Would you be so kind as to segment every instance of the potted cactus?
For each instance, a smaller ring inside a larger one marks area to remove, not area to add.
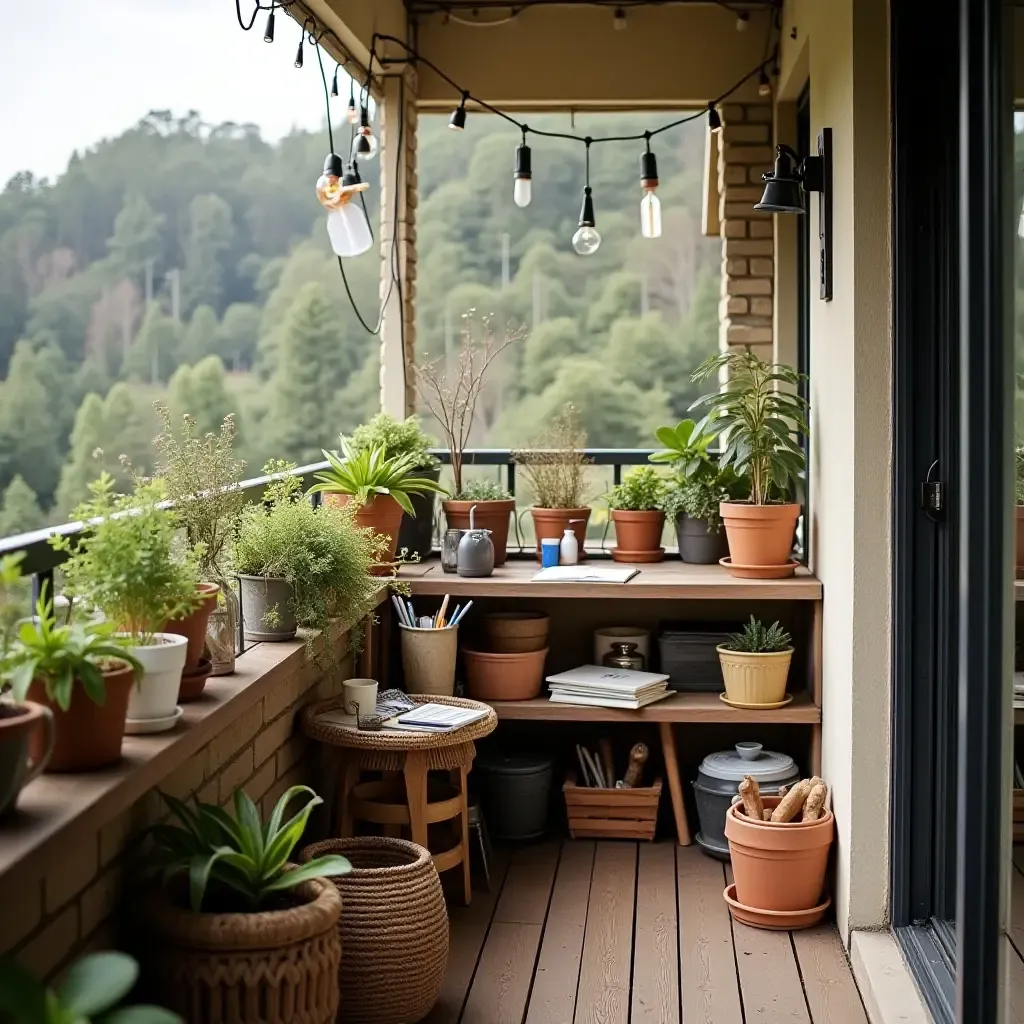
[[[666,515],[662,508],[665,492],[665,482],[652,467],[636,467],[625,475],[621,483],[612,488],[608,496],[610,515],[616,529],[616,547],[611,550],[614,561],[643,563],[661,561],[664,555],[661,539]]]
[[[788,702],[786,695],[786,687],[793,650],[790,636],[777,621],[767,628],[751,614],[750,620],[740,632],[731,634],[726,643],[717,646],[725,687],[724,699],[735,706],[761,708],[779,707]]]

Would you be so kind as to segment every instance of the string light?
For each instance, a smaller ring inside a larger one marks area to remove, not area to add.
[[[365,214],[358,204],[352,202],[353,198],[368,187],[359,177],[357,164],[352,161],[342,176],[342,159],[333,152],[326,157],[323,173],[316,183],[316,192],[319,202],[328,210],[327,229],[332,248],[336,255],[342,258],[352,258],[368,251],[373,242],[372,233]]]
[[[304,27],[296,53],[294,63],[294,68],[301,69],[303,66],[303,50],[305,35],[305,30]]]
[[[758,87],[758,95],[762,98],[766,98],[770,96],[772,91],[771,83],[765,70],[762,69],[759,76]]]
[[[337,98],[339,94],[338,87],[338,67],[336,67],[332,80],[330,94],[332,98]]]
[[[466,103],[468,96],[468,92],[463,92],[461,102],[458,108],[454,110],[450,118],[448,127],[452,130],[459,131],[464,130],[466,121]]]
[[[721,118],[714,102],[708,104],[708,127],[711,132],[720,133],[722,129],[722,125]]]
[[[613,28],[617,31],[623,31],[628,27],[626,13],[622,7],[617,7],[613,16]]]
[[[749,12],[745,11],[738,11],[737,14],[736,28],[737,32],[744,32],[747,28],[749,21]]]
[[[521,208],[525,208],[530,204],[532,196],[532,184],[531,151],[526,142],[526,133],[528,129],[524,125],[522,133],[522,141],[516,150],[513,196],[514,204]]]
[[[354,125],[358,123],[359,119],[359,115],[355,101],[354,90],[354,82],[350,77],[350,92],[347,107],[347,119],[349,124]]]
[[[644,193],[640,207],[641,233],[643,238],[657,238],[661,236],[662,230],[661,204],[655,193],[659,183],[657,167],[655,155],[650,151],[650,142],[648,133],[645,152],[641,156],[641,186]]]
[[[367,106],[362,106],[360,116],[360,126],[353,141],[352,154],[352,160],[373,160],[377,153],[378,145],[369,123],[368,111]]]
[[[582,256],[587,256],[596,252],[601,243],[601,237],[596,228],[596,221],[589,177],[590,146],[593,140],[589,136],[584,139],[586,148],[585,169],[585,186],[583,192],[583,199],[578,227],[572,238],[572,244],[575,251]]]
[[[267,20],[264,36],[264,43],[273,43],[274,39],[275,19],[274,10],[272,6]]]

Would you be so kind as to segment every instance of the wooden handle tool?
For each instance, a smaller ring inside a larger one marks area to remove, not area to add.
[[[641,780],[644,765],[648,759],[649,755],[648,747],[642,743],[637,743],[632,747],[629,757],[629,763],[624,778],[624,788],[635,788]]]
[[[606,738],[602,738],[599,742],[599,749],[601,760],[603,770],[608,787],[615,787],[616,778],[612,748],[610,740]]]

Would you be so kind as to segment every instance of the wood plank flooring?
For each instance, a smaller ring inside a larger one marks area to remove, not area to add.
[[[693,847],[681,848],[670,842],[570,841],[544,843],[495,854],[491,892],[476,891],[471,908],[451,908],[451,955],[441,997],[425,1024],[762,1024],[866,1024],[866,1016],[837,932],[831,924],[792,934],[759,931],[731,922],[722,894],[727,878],[725,868]]]

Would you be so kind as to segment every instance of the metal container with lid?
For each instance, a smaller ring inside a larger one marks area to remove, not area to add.
[[[737,743],[734,749],[716,752],[705,757],[698,771],[698,778],[693,782],[700,822],[700,830],[696,837],[697,841],[708,854],[721,859],[728,859],[729,851],[724,832],[726,814],[744,776],[749,775],[757,781],[762,795],[777,795],[779,787],[799,781],[800,773],[792,757],[783,753],[765,751],[758,742]]]
[[[553,761],[549,756],[524,753],[505,755],[495,753],[482,755],[476,759],[473,773],[480,790],[483,811],[489,831],[494,837],[519,841],[538,838],[546,831],[550,793],[553,779]]]

